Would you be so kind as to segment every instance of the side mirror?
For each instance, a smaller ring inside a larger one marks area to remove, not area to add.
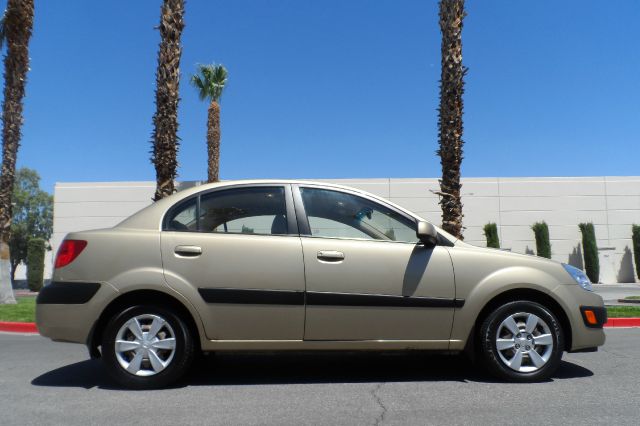
[[[431,223],[424,221],[417,221],[417,229],[416,234],[420,241],[422,241],[425,245],[430,246],[435,246],[437,243],[437,232],[435,228]]]

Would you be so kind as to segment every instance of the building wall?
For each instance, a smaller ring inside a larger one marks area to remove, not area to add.
[[[600,252],[601,282],[635,282],[631,237],[631,223],[640,223],[640,177],[569,177],[561,178],[463,178],[464,227],[465,242],[481,246],[487,245],[481,228],[490,221],[498,224],[501,246],[514,252],[534,254],[535,242],[531,226],[534,222],[545,220],[549,226],[553,259],[582,267],[581,236],[577,225],[581,222],[594,222]],[[55,252],[67,232],[113,226],[150,203],[155,189],[155,182],[104,182],[100,183],[59,183],[55,185],[54,206],[54,233],[51,241]],[[410,210],[436,224],[441,222],[438,196],[433,192],[438,190],[438,180],[434,178],[419,178],[397,179],[382,178],[378,179],[326,179],[322,181],[352,186],[381,196]],[[46,274],[50,277],[52,258],[48,259]],[[198,183],[188,182],[182,185],[189,186]]]

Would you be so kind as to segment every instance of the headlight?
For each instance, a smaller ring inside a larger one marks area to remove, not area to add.
[[[584,289],[588,291],[592,291],[592,285],[589,279],[585,273],[581,270],[573,266],[566,264],[561,264],[567,272],[576,282],[579,285]]]

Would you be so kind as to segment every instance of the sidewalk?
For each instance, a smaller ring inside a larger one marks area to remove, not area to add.
[[[594,292],[600,295],[604,300],[606,305],[614,305],[635,306],[633,305],[618,302],[618,299],[622,299],[628,296],[640,296],[640,284],[636,283],[619,283],[615,284],[593,284],[593,288]]]

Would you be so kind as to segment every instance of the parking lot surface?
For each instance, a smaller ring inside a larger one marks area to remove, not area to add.
[[[410,353],[398,354],[355,353],[349,354],[227,354],[208,357],[195,368],[188,379],[175,388],[155,391],[130,391],[119,389],[109,380],[99,361],[89,360],[84,346],[51,342],[39,336],[0,334],[0,423],[4,425],[51,424],[125,424],[148,425],[181,424],[332,424],[362,425],[387,424],[553,424],[572,425],[599,424],[640,425],[640,329],[611,329],[607,332],[607,344],[596,353],[565,354],[563,363],[554,378],[548,382],[532,384],[498,383],[463,358]]]

